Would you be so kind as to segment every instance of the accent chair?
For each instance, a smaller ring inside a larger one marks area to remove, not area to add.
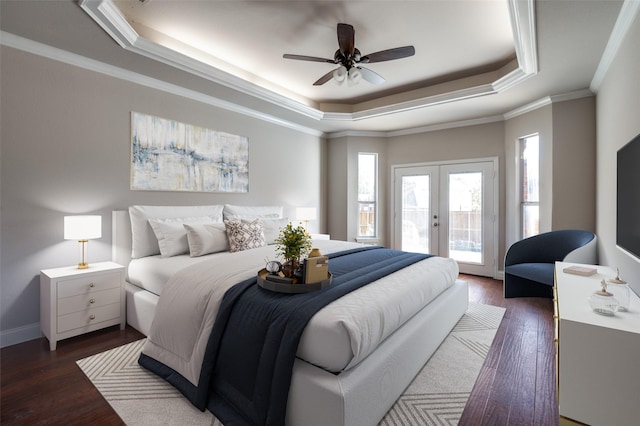
[[[556,261],[590,264],[596,264],[597,258],[596,244],[597,238],[593,232],[582,230],[557,230],[536,235],[519,241],[510,246],[505,257],[504,298],[519,297],[538,297],[553,298],[554,268]]]

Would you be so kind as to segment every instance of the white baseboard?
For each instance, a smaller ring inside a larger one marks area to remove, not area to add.
[[[36,323],[3,331],[0,332],[0,348],[2,348],[24,342],[40,338],[42,336],[40,327],[40,323]]]
[[[496,277],[495,279],[504,281],[504,279],[505,275],[503,270],[498,270],[500,271],[497,271]]]

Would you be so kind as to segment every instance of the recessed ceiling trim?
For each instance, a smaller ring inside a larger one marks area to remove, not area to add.
[[[516,69],[495,81],[492,85],[493,89],[497,93],[503,92],[521,83],[525,80],[534,75],[534,74],[525,72],[520,68]]]
[[[375,108],[351,114],[354,121],[392,114],[399,112],[404,112],[421,108],[443,104],[492,94],[496,93],[491,84],[486,84],[445,93],[387,106]]]
[[[100,2],[81,0],[78,3],[83,10],[92,17],[94,21],[100,25],[122,48],[127,48],[133,45],[139,36],[134,29],[130,26],[116,5],[110,1]]]
[[[520,71],[513,71],[497,80],[491,85],[484,85],[417,99],[364,110],[352,113],[336,113],[324,111],[235,76],[205,63],[146,39],[138,34],[129,24],[112,0],[79,0],[80,7],[125,49],[134,52],[241,92],[290,110],[318,121],[358,121],[381,116],[487,95],[503,91],[513,87],[537,72],[537,58],[535,30],[535,0],[509,0],[509,6],[517,58]]]
[[[240,78],[154,42],[150,41],[139,35],[122,14],[112,0],[80,0],[79,4],[82,9],[122,47],[127,50],[166,64],[241,92],[278,105],[294,111],[308,117],[318,120],[323,119],[323,113],[317,109],[303,104],[288,97],[281,95]]]
[[[385,138],[418,134],[463,127],[486,124],[504,121],[503,115],[493,115],[479,118],[431,125],[392,131],[367,131],[349,130],[330,133],[326,135],[327,139],[336,139],[344,137],[368,137]]]
[[[128,70],[34,41],[0,30],[0,45],[6,46],[46,58],[119,79],[203,103],[209,105],[254,118],[287,128],[315,136],[324,136],[323,131],[301,125],[249,108],[212,96],[208,95]]]
[[[525,74],[536,74],[538,71],[536,34],[535,15],[535,0],[509,0],[509,10],[517,59],[520,67]]]

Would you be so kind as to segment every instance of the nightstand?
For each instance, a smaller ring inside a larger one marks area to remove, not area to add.
[[[114,325],[120,324],[120,329],[124,329],[126,322],[125,289],[124,284],[125,270],[123,266],[113,262],[91,263],[87,269],[78,269],[74,266],[41,270],[40,275],[40,320],[42,333],[47,337],[50,343],[50,350],[55,351],[57,341]]]

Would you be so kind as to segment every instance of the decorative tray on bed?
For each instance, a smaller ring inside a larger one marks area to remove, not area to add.
[[[258,273],[257,278],[257,282],[260,287],[276,292],[297,294],[295,293],[306,293],[320,290],[330,285],[332,278],[331,273],[328,273],[328,279],[316,283],[296,284],[283,283],[267,280],[266,278],[269,273],[266,269],[261,269]]]

